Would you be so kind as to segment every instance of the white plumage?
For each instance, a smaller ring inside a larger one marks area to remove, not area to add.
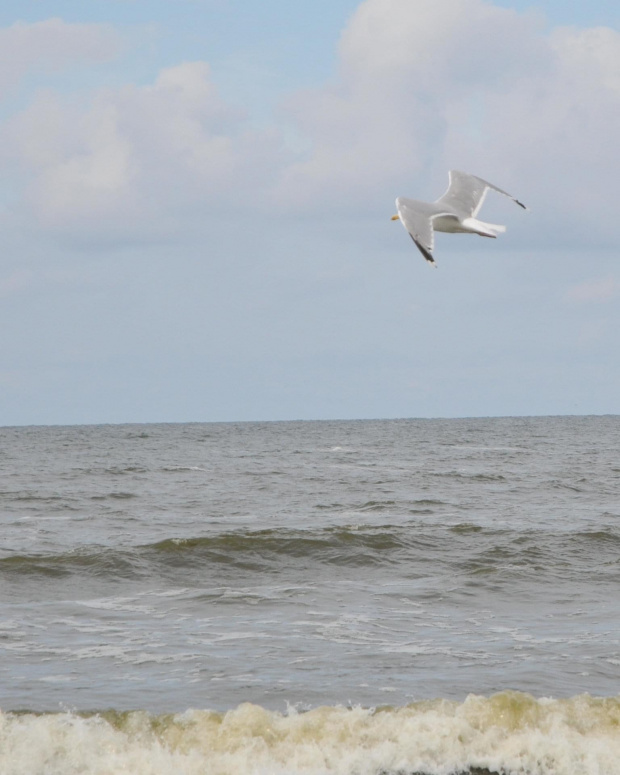
[[[449,187],[445,194],[433,203],[424,202],[403,197],[396,198],[397,215],[393,216],[393,220],[399,219],[427,261],[436,266],[432,253],[434,242],[434,231],[454,233],[473,233],[482,236],[494,238],[505,231],[505,226],[487,223],[476,218],[488,191],[491,189],[510,198],[522,208],[527,209],[525,205],[511,195],[494,185],[476,176],[453,170],[449,174]]]

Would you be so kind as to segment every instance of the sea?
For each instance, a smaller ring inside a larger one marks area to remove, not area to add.
[[[0,775],[489,775],[620,775],[620,417],[616,416],[11,427],[0,428]]]

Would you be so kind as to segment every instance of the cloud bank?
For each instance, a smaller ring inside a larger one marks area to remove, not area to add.
[[[436,198],[444,191],[449,167],[470,170],[517,194],[533,208],[537,238],[549,243],[616,244],[614,205],[620,173],[620,155],[616,151],[620,111],[620,34],[609,28],[580,29],[560,28],[545,33],[536,15],[525,15],[478,0],[367,0],[360,5],[341,35],[338,71],[323,88],[291,94],[269,129],[257,129],[241,106],[233,106],[215,89],[208,62],[186,62],[161,70],[149,85],[131,84],[74,97],[49,90],[35,93],[26,108],[8,118],[0,128],[1,164],[15,183],[4,216],[64,240],[108,245],[165,240],[207,230],[210,220],[232,212],[240,217],[322,214],[328,209],[353,218],[360,214],[384,217],[396,195]],[[96,25],[72,25],[54,20],[33,25],[16,25],[1,31],[0,87],[13,83],[33,68],[58,67],[110,57],[118,44],[111,29]],[[285,139],[292,129],[299,141],[293,150]]]
[[[0,28],[0,98],[5,96],[7,90],[19,83],[26,74],[50,71],[59,71],[76,64],[106,62],[120,52],[120,36],[110,25],[100,24],[69,24],[58,18],[47,20],[30,24],[19,22],[5,28]]]

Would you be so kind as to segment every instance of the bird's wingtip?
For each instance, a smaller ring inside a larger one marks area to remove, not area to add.
[[[410,232],[409,233],[411,238],[415,244],[422,254],[426,261],[433,265],[436,265],[433,257],[429,250]]]

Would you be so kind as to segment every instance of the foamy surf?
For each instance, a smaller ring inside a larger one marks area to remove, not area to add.
[[[443,700],[424,701],[399,708],[321,707],[302,713],[292,710],[283,714],[247,703],[227,712],[192,710],[177,715],[151,715],[143,711],[87,713],[0,713],[0,771],[5,775],[112,775],[123,772],[135,775],[285,775],[374,775],[391,773],[437,775],[500,773],[504,775],[617,775],[620,761],[620,698],[593,698],[586,694],[563,700],[537,699],[527,694],[506,691],[487,698],[471,695],[462,703]]]

